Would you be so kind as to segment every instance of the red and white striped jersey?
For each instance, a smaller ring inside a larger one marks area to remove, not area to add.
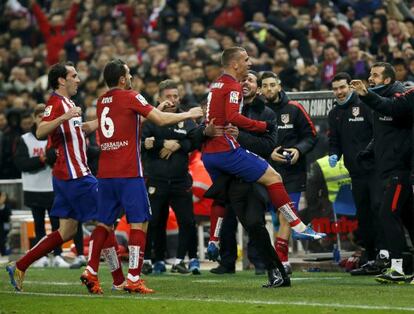
[[[132,90],[124,90],[115,88],[108,91],[98,99],[97,104],[98,128],[101,152],[100,153],[97,178],[120,178],[143,177],[143,171],[141,161],[141,123],[142,117],[146,117],[154,109],[145,99],[142,95]]]
[[[57,178],[63,180],[67,180],[79,178],[91,173],[87,164],[86,147],[86,142],[84,134],[82,130],[82,117],[76,117],[64,122],[49,135],[49,140],[51,147],[56,148],[57,158],[53,168],[53,175]],[[72,100],[53,92],[47,103],[42,121],[51,121],[61,116],[71,108],[76,106]]]

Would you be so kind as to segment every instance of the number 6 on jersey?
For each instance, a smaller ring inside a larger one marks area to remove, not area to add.
[[[107,115],[109,112],[109,107],[104,107],[101,116],[101,130],[103,134],[106,138],[110,138],[113,136],[114,130],[114,124],[112,119],[108,116]]]

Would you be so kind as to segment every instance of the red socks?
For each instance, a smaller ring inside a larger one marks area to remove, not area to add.
[[[41,239],[39,242],[20,259],[16,263],[17,268],[23,272],[34,262],[43,256],[44,256],[54,249],[54,248],[63,244],[63,239],[58,231],[55,231]]]
[[[223,220],[226,213],[226,208],[220,204],[214,201],[211,208],[210,221],[210,241],[214,241],[217,242],[219,241],[220,231]]]
[[[282,182],[278,182],[267,186],[268,193],[271,199],[271,201],[276,210],[280,211],[289,223],[292,229],[300,233],[304,231],[306,227],[300,219],[296,216],[291,200],[288,195]]]
[[[99,267],[100,258],[102,249],[107,239],[108,235],[108,231],[105,227],[98,225],[92,233],[91,238],[89,244],[89,259],[88,263],[87,268],[93,275],[97,274]]]
[[[122,264],[120,258],[117,253],[118,249],[118,244],[116,240],[115,232],[112,229],[109,233],[103,246],[102,252],[108,265],[110,271],[113,278],[113,284],[118,286],[124,282],[125,278],[123,274],[122,268]]]
[[[127,278],[132,281],[135,282],[138,280],[141,273],[143,262],[145,250],[146,240],[146,234],[143,230],[137,229],[131,229],[129,239],[129,246],[128,244],[129,252],[129,267],[128,274]]]
[[[277,237],[276,240],[275,245],[275,249],[278,256],[281,262],[287,262],[288,260],[288,240],[282,239],[284,238]]]

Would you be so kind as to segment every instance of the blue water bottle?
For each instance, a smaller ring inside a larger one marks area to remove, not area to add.
[[[334,263],[339,263],[341,258],[340,257],[340,252],[338,248],[338,246],[339,245],[335,244],[333,246],[333,259]]]

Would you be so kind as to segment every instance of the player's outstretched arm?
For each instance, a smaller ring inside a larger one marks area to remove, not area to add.
[[[98,128],[98,119],[97,119],[82,123],[82,129],[85,133],[87,135],[91,133],[96,131]]]
[[[71,107],[67,112],[55,119],[51,121],[42,121],[39,125],[36,131],[36,137],[39,139],[44,139],[58,127],[64,122],[71,119],[75,117],[80,117],[81,115],[81,108],[79,107]]]
[[[195,119],[199,118],[203,116],[203,110],[199,107],[195,107],[186,112],[180,113],[173,113],[163,112],[155,108],[146,116],[146,120],[147,119],[156,124],[160,126],[176,124],[177,123],[183,121],[187,119]]]

